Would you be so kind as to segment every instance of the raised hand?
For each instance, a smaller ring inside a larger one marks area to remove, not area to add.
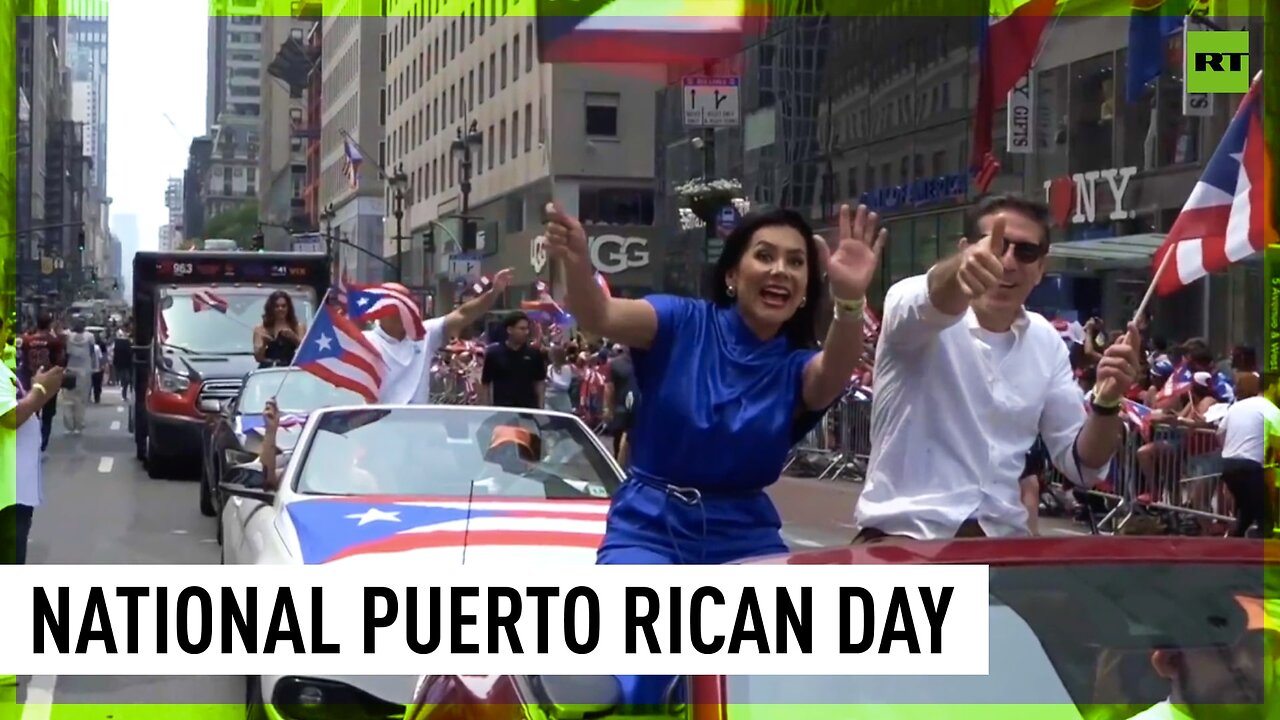
[[[546,207],[547,219],[545,229],[546,248],[549,255],[553,258],[569,264],[589,263],[587,237],[580,222],[563,211],[558,204],[550,203]]]
[[[1106,405],[1117,403],[1123,399],[1125,393],[1136,381],[1140,364],[1138,348],[1142,347],[1142,338],[1137,325],[1130,323],[1129,332],[1107,347],[1098,363],[1094,398],[1100,403]]]
[[[834,297],[841,300],[861,300],[865,298],[879,264],[880,255],[887,239],[887,229],[878,229],[879,217],[874,213],[869,213],[866,206],[860,205],[855,215],[848,205],[842,205],[839,217],[839,238],[835,251],[827,255],[825,242],[819,242],[819,250],[825,263],[831,291]]]
[[[963,260],[957,275],[957,279],[963,292],[971,300],[981,297],[999,285],[1003,279],[1004,267],[1001,259],[1005,251],[1005,218],[997,216],[994,220],[990,234],[973,244],[965,247]]]
[[[494,275],[491,280],[493,290],[500,293],[510,286],[514,276],[514,271],[510,268],[505,268]]]

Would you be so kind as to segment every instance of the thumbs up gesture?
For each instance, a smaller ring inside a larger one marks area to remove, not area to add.
[[[1005,218],[997,216],[994,220],[990,234],[965,248],[962,263],[957,275],[957,279],[965,295],[971,300],[981,297],[999,285],[1003,279],[1004,267],[1001,259],[1005,251]]]
[[[575,218],[565,213],[558,203],[550,203],[545,208],[546,216],[545,237],[548,255],[569,265],[589,262],[587,255],[588,247],[585,232],[580,222]]]

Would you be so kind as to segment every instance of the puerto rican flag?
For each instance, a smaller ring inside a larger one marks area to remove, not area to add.
[[[241,415],[237,420],[238,429],[241,434],[261,436],[265,434],[266,421],[264,415]],[[305,424],[307,416],[296,414],[285,414],[279,418],[279,431],[292,432],[300,431]]]
[[[208,289],[198,289],[192,294],[193,307],[193,311],[198,313],[207,310],[211,310],[225,314],[229,308],[229,304],[227,300]]]
[[[451,498],[350,497],[296,501],[287,505],[287,517],[295,531],[305,564],[324,564],[356,558],[426,550],[496,547],[511,549],[521,547],[574,549],[589,562],[603,537],[608,506],[607,499],[568,501]]]
[[[422,340],[425,336],[425,330],[421,313],[416,302],[401,290],[383,285],[361,288],[350,286],[346,289],[346,311],[349,318],[354,321],[366,322],[383,318],[393,314],[399,314],[409,339],[416,341]]]
[[[539,61],[602,64],[636,63],[658,63],[670,65],[700,64],[706,61],[733,56],[743,49],[748,32],[759,33],[764,27],[763,12],[748,8],[747,0],[576,0],[572,2],[539,0],[536,4]]]
[[[324,303],[321,307],[312,326],[307,332],[294,358],[294,365],[334,385],[360,394],[370,403],[377,403],[385,371],[380,354],[352,321]]]
[[[977,103],[974,118],[974,134],[972,167],[977,175],[979,187],[989,184],[999,167],[992,152],[992,136],[995,110],[1006,101],[1007,95],[1032,68],[1039,53],[1043,38],[1057,10],[1059,0],[988,0],[986,17],[980,18],[983,24],[979,36],[979,55],[980,71]]]
[[[535,282],[536,299],[521,302],[521,308],[526,311],[543,313],[554,327],[571,324],[571,317],[558,303],[552,296],[546,283],[540,280]]]
[[[1261,72],[1259,73],[1187,201],[1153,260],[1153,270],[1158,273],[1167,252],[1175,253],[1169,266],[1156,281],[1159,295],[1170,294],[1209,274],[1224,270],[1231,264],[1261,252],[1265,245],[1277,243],[1275,228],[1269,226],[1265,178],[1271,170],[1263,133]]]
[[[344,139],[344,152],[341,167],[342,173],[351,189],[358,189],[360,185],[361,169],[363,162],[363,157],[358,147],[349,136]]]
[[[1163,405],[1189,392],[1193,383],[1193,373],[1184,362],[1177,366],[1164,385],[1157,394],[1157,403]]]

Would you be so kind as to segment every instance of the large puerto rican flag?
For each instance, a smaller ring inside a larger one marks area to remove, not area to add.
[[[295,356],[293,365],[333,385],[358,393],[370,403],[377,402],[385,372],[380,354],[352,321],[339,313],[327,303],[323,303],[312,326],[308,330]]]
[[[1158,293],[1166,296],[1211,273],[1222,271],[1232,263],[1248,258],[1278,241],[1267,210],[1266,181],[1271,168],[1263,132],[1262,109],[1262,77],[1259,73],[1200,178],[1154,259],[1153,267],[1158,273],[1167,252],[1175,253],[1168,267],[1157,280]]]
[[[305,564],[319,564],[405,553],[460,557],[465,546],[468,556],[496,549],[508,558],[525,548],[548,560],[560,558],[591,562],[603,537],[608,500],[560,500],[465,498],[394,498],[373,496],[307,499],[287,505],[287,520],[294,530]]]
[[[593,63],[656,63],[673,64],[696,63],[732,56],[741,50],[748,22],[746,18],[747,0],[537,0],[537,25],[539,60],[544,62]]]
[[[348,286],[344,291],[346,315],[353,321],[368,322],[392,315],[399,316],[409,339],[416,341],[422,340],[425,335],[422,314],[415,301],[402,286],[390,284],[365,287]]]

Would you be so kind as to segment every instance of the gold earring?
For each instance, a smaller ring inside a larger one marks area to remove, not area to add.
[[[736,288],[731,285],[727,287],[727,295],[731,298],[736,297]]]

